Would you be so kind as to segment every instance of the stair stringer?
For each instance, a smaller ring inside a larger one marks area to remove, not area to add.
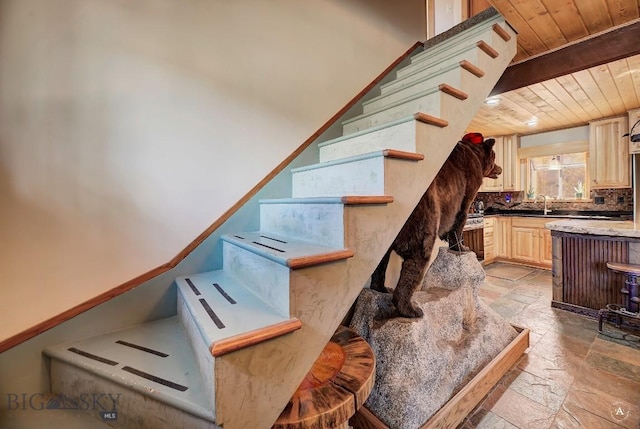
[[[516,52],[515,35],[510,28],[512,39],[493,47],[501,53],[484,67],[485,75],[469,88],[460,88],[470,96],[465,100],[445,99],[448,127],[439,128],[416,121],[418,152],[426,154],[425,161],[415,162],[386,159],[385,167],[385,193],[394,197],[394,203],[378,206],[349,206],[345,211],[346,246],[355,251],[355,256],[349,259],[291,271],[291,315],[302,321],[302,328],[290,334],[219,357],[216,361],[216,423],[227,429],[270,428],[336,329],[427,187],[432,181],[458,140]]]

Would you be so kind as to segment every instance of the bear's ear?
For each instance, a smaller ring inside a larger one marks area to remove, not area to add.
[[[495,140],[494,138],[491,138],[484,140],[483,145],[485,145],[487,149],[491,149],[494,145],[495,144]]]

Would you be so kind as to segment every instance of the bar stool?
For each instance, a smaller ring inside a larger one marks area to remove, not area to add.
[[[602,334],[602,326],[604,317],[613,314],[616,319],[615,325],[618,327],[622,324],[622,317],[628,317],[640,320],[640,298],[638,278],[640,275],[640,265],[619,263],[615,262],[608,262],[607,266],[610,270],[624,274],[626,278],[624,287],[620,291],[625,297],[625,305],[623,306],[616,304],[607,304],[607,306],[599,311],[599,318],[598,331]]]

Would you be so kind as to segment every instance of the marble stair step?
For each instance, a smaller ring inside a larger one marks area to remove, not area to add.
[[[326,197],[352,195],[365,195],[370,196],[391,194],[386,189],[385,165],[389,162],[408,161],[413,162],[423,160],[425,155],[413,152],[406,152],[387,149],[349,157],[333,161],[292,169],[292,194],[293,198],[316,197]]]
[[[459,62],[454,63],[442,68],[404,85],[374,98],[363,103],[363,113],[368,113],[379,110],[392,105],[400,101],[411,97],[415,94],[434,88],[438,88],[442,84],[446,84],[454,88],[467,88],[476,83],[478,76],[470,72],[468,68],[463,68]],[[484,76],[483,71],[469,63],[473,68],[478,70]]]
[[[496,41],[495,36],[499,36],[503,29],[508,26],[500,15],[497,15],[492,18],[467,30],[449,38],[442,42],[427,48],[422,52],[412,56],[410,64],[397,71],[399,78],[411,73],[418,68],[423,67],[425,62],[434,62],[447,55],[452,51],[465,47],[476,45],[480,40],[490,44]]]
[[[482,62],[482,57],[488,55],[476,45],[471,46],[460,48],[447,53],[447,56],[439,61],[429,61],[422,63],[422,67],[415,69],[412,73],[407,73],[400,77],[381,86],[381,96],[390,93],[419,81],[457,65],[464,68],[469,66],[478,68],[482,76],[485,72],[479,66]]]
[[[345,225],[348,207],[356,205],[387,204],[393,202],[393,196],[345,196],[339,197],[295,198],[260,200],[260,228],[263,233],[284,235],[289,237],[312,240],[323,245],[341,248],[346,247],[346,234]]]
[[[420,113],[417,113],[398,120],[324,142],[318,144],[320,161],[322,163],[387,149],[391,149],[406,152],[416,152],[417,130],[419,123],[424,123],[441,128],[448,126],[448,121]]]
[[[225,235],[221,237],[224,242],[231,244],[253,254],[274,262],[290,269],[298,269],[320,264],[349,258],[353,256],[353,251],[349,249],[333,247],[285,236],[257,231]]]
[[[72,404],[79,395],[106,394],[113,395],[118,413],[118,427],[166,427],[174,423],[187,427],[187,421],[201,427],[214,428],[215,412],[202,380],[192,351],[184,331],[176,316],[83,340],[56,345],[45,349],[44,354],[51,358],[51,389],[54,394],[63,395],[68,404]],[[100,405],[105,409],[113,409],[114,400],[103,400]],[[92,407],[86,412],[97,412]]]
[[[447,84],[441,84],[423,91],[417,92],[379,108],[362,114],[342,122],[344,135],[355,133],[369,128],[378,126],[404,118],[416,112],[420,112],[433,117],[445,119],[451,117],[455,108],[455,102],[459,102],[468,98],[468,94],[460,89],[451,86]]]

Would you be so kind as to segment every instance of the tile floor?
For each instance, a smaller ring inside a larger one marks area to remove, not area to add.
[[[640,429],[640,338],[633,335],[626,335],[610,326],[605,326],[611,337],[597,334],[597,320],[551,308],[551,271],[535,269],[530,273],[516,281],[488,276],[479,293],[483,300],[493,309],[516,325],[530,328],[530,347],[514,368],[507,374],[461,425],[459,429],[509,429],[584,428],[588,429],[609,428],[623,428]],[[507,270],[512,266],[500,263]]]

